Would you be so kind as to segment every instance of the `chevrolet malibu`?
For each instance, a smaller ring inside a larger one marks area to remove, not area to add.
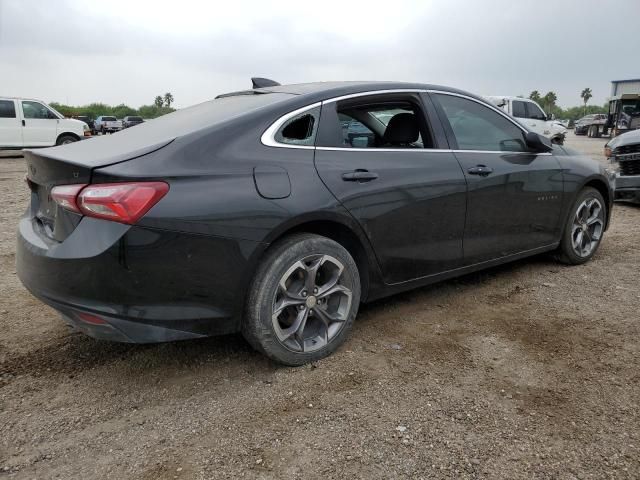
[[[66,323],[95,338],[127,342],[163,342],[239,332],[258,350],[282,364],[298,365],[327,356],[343,343],[351,329],[360,304],[399,292],[536,254],[553,251],[564,264],[583,264],[595,254],[609,223],[613,195],[609,174],[596,162],[527,130],[504,111],[469,93],[439,86],[401,83],[340,82],[261,87],[227,94],[110,136],[25,153],[31,202],[18,227],[17,268],[21,281],[37,297],[60,312]],[[359,129],[350,131],[342,126],[358,123]]]

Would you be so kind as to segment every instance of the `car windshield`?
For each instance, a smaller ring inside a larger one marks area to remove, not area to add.
[[[132,117],[128,117],[128,121],[142,121],[141,117],[131,116]]]

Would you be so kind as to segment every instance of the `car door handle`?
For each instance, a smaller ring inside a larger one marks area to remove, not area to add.
[[[469,174],[484,176],[487,176],[493,172],[493,169],[484,165],[477,165],[477,166],[469,168],[468,171]]]
[[[358,169],[352,172],[342,174],[342,178],[344,181],[348,181],[367,182],[378,178],[378,174],[362,169]]]
[[[22,126],[26,126],[25,120],[23,118],[22,122]]]

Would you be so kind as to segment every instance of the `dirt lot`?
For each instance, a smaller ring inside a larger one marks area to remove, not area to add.
[[[103,343],[69,332],[54,312],[30,296],[15,277],[14,227],[27,201],[23,159],[0,159],[0,293],[0,478],[401,478],[640,478],[640,291],[637,286],[640,269],[640,207],[617,205],[612,224],[595,259],[583,267],[565,267],[545,255],[404,294],[363,308],[348,343],[333,356],[312,366],[295,369],[278,367],[251,350],[239,336],[160,345],[138,346]],[[570,136],[569,144],[599,157],[604,141]]]

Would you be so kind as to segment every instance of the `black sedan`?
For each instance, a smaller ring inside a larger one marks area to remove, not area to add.
[[[529,131],[507,114],[476,96],[446,87],[401,83],[347,82],[272,86],[228,94],[110,136],[64,146],[25,152],[32,202],[19,224],[17,268],[20,279],[35,296],[58,310],[70,325],[96,338],[128,342],[159,342],[241,332],[255,348],[283,364],[298,365],[329,355],[346,339],[361,303],[542,252],[553,252],[567,264],[583,264],[594,255],[608,226],[613,196],[609,174],[596,162]],[[347,121],[359,122],[360,136],[351,137],[342,125]]]

